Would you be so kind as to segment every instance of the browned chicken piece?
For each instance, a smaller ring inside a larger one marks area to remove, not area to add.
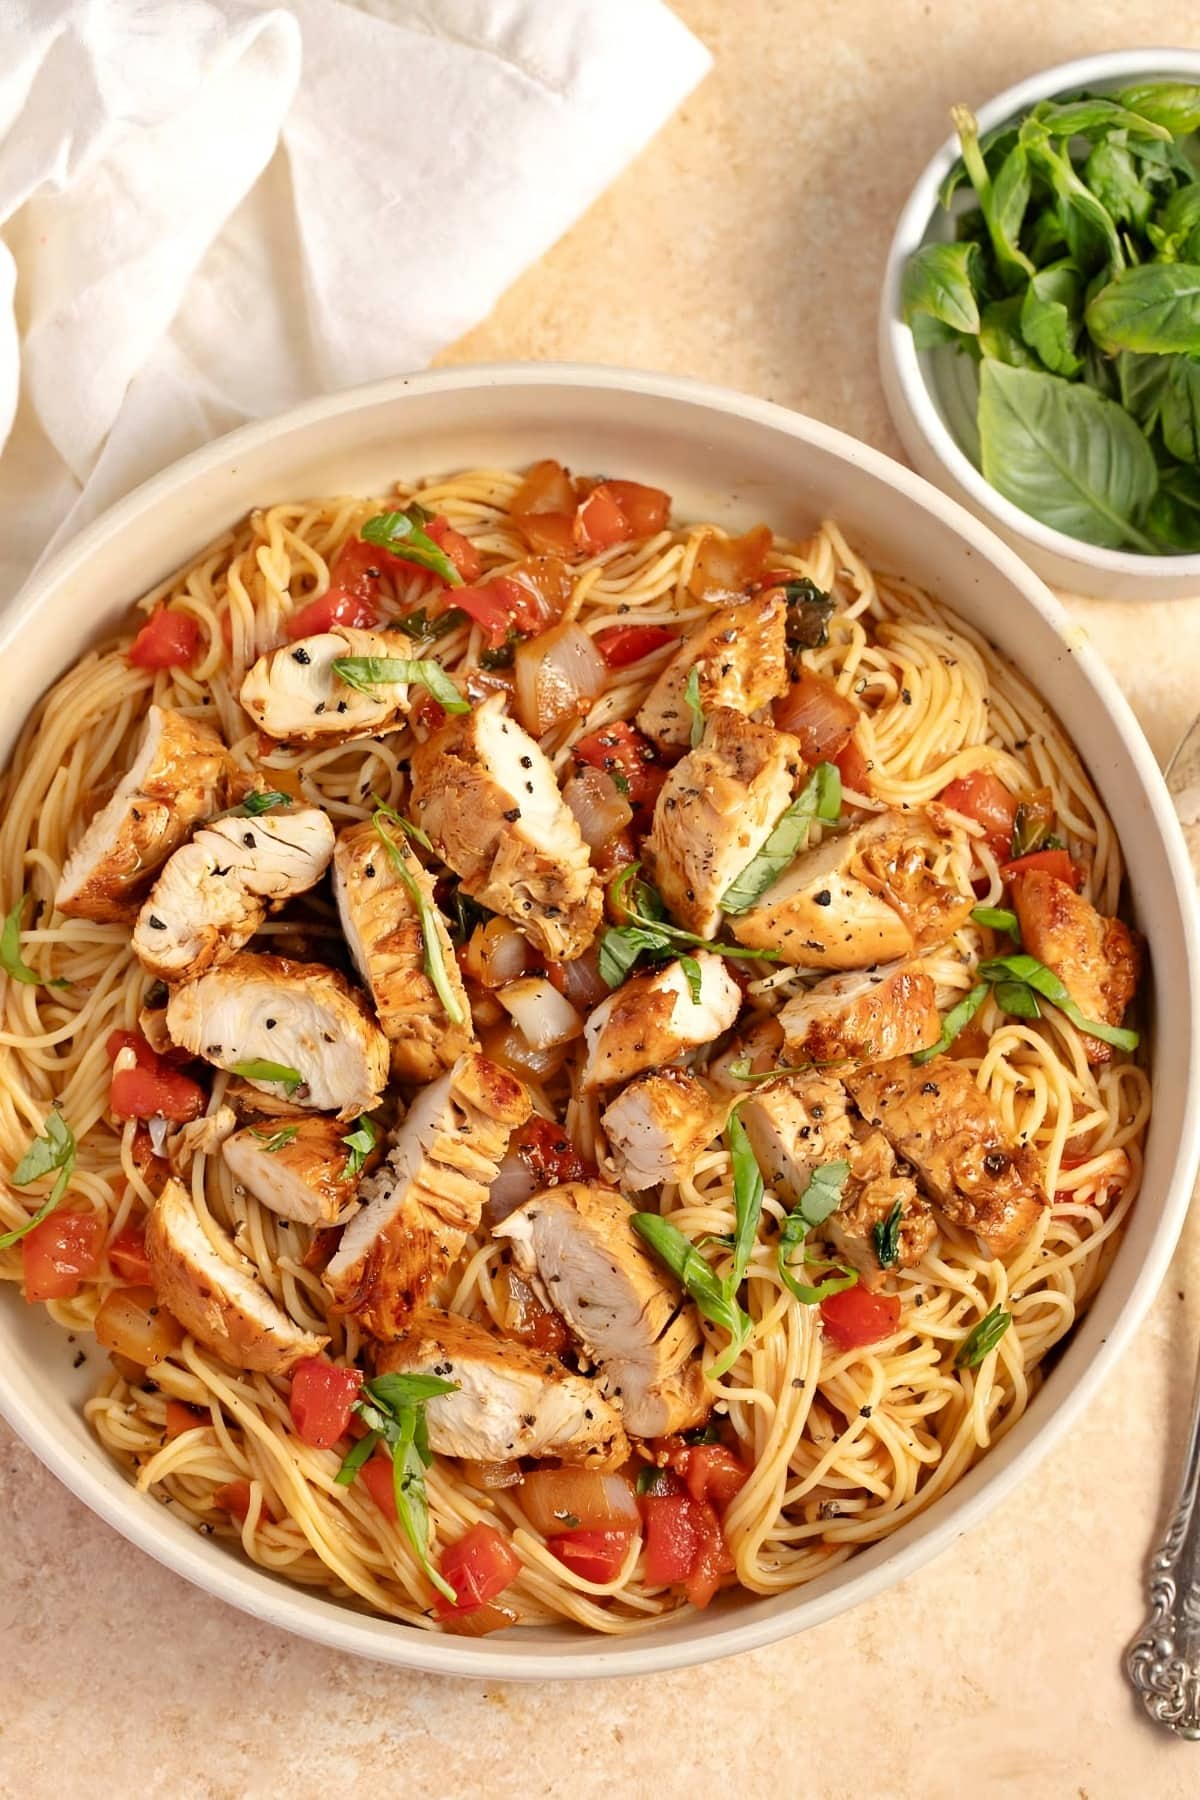
[[[721,919],[720,898],[761,848],[790,801],[804,766],[797,741],[790,735],[753,722],[731,707],[718,707],[708,717],[702,742],[674,767],[660,791],[643,855],[670,914],[688,929],[708,939],[716,936]]]
[[[344,934],[358,972],[370,991],[380,1025],[391,1044],[391,1067],[394,1078],[413,1084],[431,1082],[470,1048],[474,1042],[470,1008],[450,933],[434,900],[434,881],[400,831],[389,832],[390,849],[380,838],[371,820],[349,826],[339,834],[334,852],[333,887]],[[443,970],[459,1016],[452,1021],[425,969],[425,946],[421,912],[409,886],[416,886],[438,938]],[[403,875],[393,861],[393,850],[403,866]]]
[[[183,1124],[166,1138],[167,1157],[173,1172],[181,1176],[187,1172],[189,1164],[197,1155],[214,1156],[237,1127],[237,1115],[231,1106],[222,1104],[213,1112]],[[135,1066],[130,1050],[121,1050],[114,1062],[114,1071],[121,1066]],[[124,1057],[130,1057],[130,1064],[123,1065]]]
[[[849,972],[827,977],[786,1003],[779,1015],[786,1042],[782,1060],[787,1063],[885,1060],[918,1051],[939,1040],[942,1028],[933,981],[923,972],[902,965]]]
[[[680,1069],[669,1068],[641,1075],[626,1086],[608,1105],[601,1117],[621,1187],[636,1193],[666,1182],[677,1182],[692,1171],[697,1158],[719,1132],[724,1107],[717,1103],[696,1077]]]
[[[284,1121],[265,1118],[228,1136],[220,1149],[234,1179],[271,1211],[281,1217],[318,1228],[340,1223],[355,1209],[358,1178],[349,1172],[350,1155],[345,1142],[354,1125],[321,1116],[306,1116]]]
[[[792,966],[831,969],[856,969],[903,958],[944,941],[966,920],[975,902],[972,894],[963,895],[933,873],[929,859],[936,840],[925,830],[922,815],[887,811],[844,833],[828,833],[818,846],[801,854],[763,896],[756,908],[731,920],[734,937],[749,947],[774,949]]]
[[[395,1336],[435,1283],[456,1261],[469,1235],[475,1231],[513,1130],[527,1120],[532,1108],[526,1088],[514,1076],[477,1053],[468,1054],[421,1093],[391,1140],[381,1167],[361,1183],[358,1195],[364,1206],[348,1226],[322,1278],[340,1312],[354,1315],[362,1328],[381,1340]]]
[[[188,836],[195,824],[221,809],[233,765],[225,746],[213,731],[178,712],[153,705],[133,763],[107,804],[95,815],[65,861],[55,896],[55,907],[64,914],[102,923],[130,919],[157,869]]]
[[[591,1360],[603,1365],[603,1391],[619,1405],[629,1432],[638,1437],[655,1437],[692,1427],[708,1416],[712,1403],[697,1355],[702,1337],[695,1309],[651,1255],[633,1228],[631,1207],[615,1189],[577,1181],[545,1189],[518,1208],[495,1228],[494,1235],[509,1240],[516,1265],[545,1303],[560,1314]]]
[[[1044,871],[1032,870],[1016,875],[1011,885],[1013,906],[1019,921],[1024,949],[1054,971],[1064,983],[1073,1001],[1087,1018],[1118,1027],[1139,981],[1142,956],[1141,940],[1120,918],[1106,918],[1066,883]],[[1083,1041],[1089,1064],[1110,1062],[1114,1048],[1102,1040],[1086,1035]]]
[[[1047,1203],[1036,1153],[1030,1146],[1012,1141],[968,1068],[944,1054],[919,1067],[906,1057],[847,1075],[846,1086],[865,1118],[884,1133],[897,1155],[912,1165],[934,1203],[954,1225],[975,1233],[987,1254],[1006,1259],[1023,1245],[1036,1227]]]
[[[783,1060],[783,1029],[776,1014],[761,1014],[751,1017],[731,1038],[720,1054],[709,1062],[705,1070],[706,1079],[722,1092],[744,1095],[751,1089],[744,1075],[759,1075],[767,1073]],[[734,1070],[745,1071],[740,1076]]]
[[[701,950],[694,959],[700,973],[699,1001],[693,999],[684,968],[677,960],[630,979],[593,1009],[585,1027],[587,1054],[582,1086],[588,1089],[612,1085],[673,1060],[686,1050],[709,1044],[734,1023],[741,1005],[741,991],[720,956]]]
[[[730,707],[748,716],[784,693],[788,686],[786,635],[786,599],[776,590],[717,609],[690,633],[677,653],[660,674],[637,714],[637,726],[661,748],[689,746],[694,716],[684,693],[693,667],[697,670],[699,702],[705,718],[718,707]]]
[[[862,1285],[871,1290],[880,1286],[886,1275],[880,1261],[878,1233],[887,1231],[896,1208],[900,1209],[894,1234],[895,1255],[886,1267],[910,1268],[918,1264],[937,1239],[937,1225],[931,1209],[909,1176],[891,1176],[861,1182],[851,1177],[846,1185],[841,1204],[820,1229],[838,1257],[858,1270]]]
[[[631,1453],[619,1410],[605,1398],[598,1383],[567,1370],[557,1359],[455,1314],[429,1308],[418,1313],[400,1339],[379,1351],[377,1373],[405,1372],[432,1375],[457,1384],[454,1392],[430,1398],[424,1405],[430,1446],[436,1453],[487,1464],[523,1457],[551,1458],[600,1470],[620,1467]]]
[[[201,1223],[191,1197],[177,1181],[167,1181],[147,1221],[145,1237],[147,1254],[158,1299],[198,1341],[232,1367],[284,1376],[300,1359],[317,1355],[329,1339],[303,1330],[285,1313],[262,1284],[250,1259],[237,1255],[230,1239],[227,1256],[213,1246]]]
[[[562,800],[551,763],[535,741],[503,709],[502,695],[449,722],[412,752],[412,813],[469,895],[514,922],[547,958],[572,961],[591,943],[601,916],[603,896],[575,817]]]
[[[401,728],[410,704],[408,683],[402,680],[369,680],[358,686],[340,677],[333,664],[345,659],[411,659],[413,644],[403,633],[370,631],[337,624],[327,631],[282,646],[259,657],[246,674],[240,690],[240,702],[262,733],[292,745],[333,744]]]

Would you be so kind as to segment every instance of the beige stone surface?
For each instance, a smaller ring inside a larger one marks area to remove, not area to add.
[[[33,1800],[128,1793],[230,1800],[281,1795],[678,1795],[732,1788],[740,1794],[935,1800],[968,1794],[1101,1800],[1200,1793],[1200,1748],[1169,1741],[1137,1717],[1119,1673],[1120,1650],[1141,1618],[1141,1572],[1182,1442],[1197,1332],[1200,1229],[1194,1219],[1172,1274],[1139,1338],[1083,1422],[985,1526],[903,1586],[799,1639],[725,1664],[634,1683],[528,1687],[444,1682],[353,1663],[260,1626],[190,1589],[95,1520],[0,1429],[0,1619],[6,1672],[0,1718],[0,1792]],[[1185,0],[961,5],[925,0],[677,0],[678,10],[714,50],[717,70],[642,160],[452,354],[452,360],[574,358],[683,371],[781,400],[896,452],[874,364],[874,309],[891,219],[958,97],[978,102],[1020,76],[1070,56],[1126,44],[1196,41],[1196,12]],[[1161,756],[1196,708],[1200,599],[1159,605],[1080,603],[1078,612],[1115,669]]]

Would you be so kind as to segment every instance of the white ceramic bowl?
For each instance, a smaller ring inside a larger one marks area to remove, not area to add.
[[[1125,701],[1095,654],[1019,559],[965,511],[906,469],[834,430],[759,400],[673,378],[560,365],[439,370],[316,401],[280,418],[246,427],[159,475],[96,522],[41,572],[0,628],[0,751],[6,759],[31,701],[143,592],[255,504],[336,491],[377,492],[394,477],[478,464],[519,465],[552,453],[575,467],[610,469],[669,488],[680,515],[744,526],[761,518],[797,534],[832,514],[871,557],[929,587],[990,636],[1047,696],[1082,751],[1112,815],[1130,866],[1133,904],[1160,974],[1155,1015],[1156,1096],[1141,1197],[1107,1281],[1024,1419],[929,1513],[813,1584],[771,1599],[725,1596],[704,1613],[684,1613],[653,1633],[610,1640],[554,1628],[476,1640],[430,1634],[364,1615],[253,1567],[231,1549],[193,1533],[153,1499],[136,1493],[90,1436],[78,1411],[94,1372],[74,1372],[68,1338],[10,1285],[0,1301],[0,1409],[33,1450],[80,1498],[127,1537],[199,1586],[276,1625],[344,1650],[411,1667],[491,1678],[589,1676],[656,1671],[758,1646],[822,1621],[912,1572],[984,1515],[1062,1434],[1111,1367],[1158,1289],[1183,1220],[1196,1164],[1200,1087],[1192,997],[1200,960],[1190,918],[1188,858],[1158,770]]]
[[[918,470],[989,523],[1045,580],[1070,591],[1100,597],[1161,599],[1200,595],[1200,555],[1156,557],[1092,546],[1039,522],[988,485],[969,453],[975,433],[973,367],[948,350],[918,352],[900,309],[902,272],[911,254],[925,243],[953,237],[953,219],[938,203],[938,190],[960,153],[957,138],[950,136],[925,168],[900,214],[889,251],[879,315],[878,350],[882,380],[891,416],[909,457]],[[1200,51],[1149,48],[1101,53],[1044,70],[1001,93],[977,111],[981,134],[1042,100],[1085,89],[1108,90],[1146,79],[1200,80]]]

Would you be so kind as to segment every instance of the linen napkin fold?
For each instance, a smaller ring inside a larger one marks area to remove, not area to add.
[[[422,365],[488,312],[502,292],[563,233],[650,138],[710,66],[707,52],[659,0],[373,0],[373,10],[332,0],[0,0],[0,605],[8,601],[40,555],[157,468],[233,425],[317,393]]]

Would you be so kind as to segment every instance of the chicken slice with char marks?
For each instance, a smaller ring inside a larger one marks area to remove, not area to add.
[[[916,1052],[939,1040],[942,1028],[933,980],[921,971],[902,965],[842,973],[825,978],[787,1002],[778,1017],[785,1037],[784,1062],[882,1061]]]
[[[147,1220],[145,1236],[147,1254],[158,1299],[196,1339],[232,1367],[284,1376],[300,1359],[317,1355],[329,1339],[301,1329],[279,1306],[261,1282],[250,1260],[242,1256],[230,1261],[210,1242],[189,1194],[177,1181],[168,1180]]]
[[[141,910],[133,932],[133,948],[148,972],[167,982],[198,974],[232,956],[248,942],[269,914],[277,911],[291,898],[310,890],[323,876],[334,850],[334,831],[326,813],[317,807],[296,807],[249,817],[226,817],[204,827],[170,857]]]
[[[336,743],[401,728],[409,708],[409,685],[402,681],[371,682],[371,693],[364,693],[334,673],[334,661],[351,658],[410,659],[414,654],[410,639],[399,631],[382,632],[334,624],[329,630],[265,653],[248,669],[239,694],[241,705],[264,734],[293,745]]]
[[[546,957],[559,961],[573,960],[589,945],[601,917],[603,895],[574,816],[562,800],[551,763],[537,743],[503,712],[503,695],[453,719],[412,752],[412,812],[442,858],[459,877],[466,892],[482,904],[512,920]]]
[[[804,766],[797,740],[767,725],[757,724],[725,705],[709,714],[701,743],[676,765],[660,791],[644,852],[651,873],[670,914],[691,931],[708,939],[716,936],[721,919],[720,898],[763,845],[789,803]]]
[[[585,1026],[587,1057],[582,1086],[588,1089],[612,1085],[673,1060],[686,1050],[709,1044],[735,1022],[743,996],[721,957],[709,952],[699,952],[694,959],[700,971],[700,1001],[693,1000],[684,967],[676,960],[627,981],[593,1010]]]
[[[933,1202],[954,1225],[975,1233],[988,1255],[1006,1259],[1018,1250],[1034,1231],[1047,1204],[1037,1155],[1030,1146],[1012,1140],[968,1068],[944,1054],[919,1067],[906,1058],[848,1074],[845,1084],[865,1118],[884,1133],[897,1155],[912,1165]]]
[[[608,1105],[601,1117],[621,1187],[634,1193],[681,1178],[692,1171],[697,1158],[719,1132],[723,1109],[696,1077],[680,1069],[670,1068],[644,1074],[629,1083]]]
[[[1039,869],[1016,874],[1011,885],[1012,904],[1019,920],[1023,949],[1055,971],[1084,1015],[1100,1023],[1119,1026],[1138,985],[1142,957],[1141,939],[1121,919],[1104,917],[1081,895],[1076,894],[1070,885]],[[1099,1038],[1084,1036],[1085,1054],[1090,1065],[1111,1061],[1114,1048]]]
[[[457,1260],[469,1235],[475,1231],[513,1130],[528,1118],[532,1106],[523,1083],[478,1053],[469,1053],[421,1093],[391,1139],[382,1165],[359,1185],[363,1209],[349,1225],[322,1278],[340,1311],[354,1315],[363,1329],[384,1340],[400,1330],[434,1284]]]
[[[287,1097],[294,1106],[352,1119],[377,1107],[387,1082],[388,1046],[361,995],[337,972],[326,966],[242,951],[225,964],[173,988],[167,1005],[167,1025],[173,1043],[229,1071],[248,1063],[265,1062],[293,1070],[301,1080],[291,1093],[286,1079],[242,1075],[264,1093]]]
[[[497,1226],[493,1235],[508,1239],[516,1266],[547,1305],[558,1311],[591,1360],[603,1365],[603,1392],[619,1403],[627,1429],[637,1437],[661,1436],[699,1424],[710,1414],[712,1402],[697,1354],[702,1337],[695,1309],[652,1257],[632,1226],[632,1209],[619,1193],[600,1184],[568,1183],[540,1191]]]
[[[786,598],[778,589],[716,609],[691,632],[677,653],[659,675],[637,714],[637,726],[661,748],[690,746],[693,714],[685,695],[692,668],[696,669],[699,703],[706,718],[718,707],[728,707],[748,716],[784,693],[789,685],[786,640]]]
[[[470,1048],[474,1041],[469,1003],[449,931],[434,901],[434,882],[398,829],[390,835],[393,846],[423,898],[438,938],[445,979],[459,1006],[461,1023],[452,1023],[425,968],[424,928],[418,906],[371,821],[364,821],[340,831],[334,852],[333,887],[342,926],[356,969],[370,991],[380,1026],[390,1042],[392,1074],[399,1080],[411,1083],[431,1082]]]
[[[357,1178],[347,1172],[350,1156],[345,1140],[354,1125],[321,1116],[304,1116],[285,1121],[266,1119],[232,1133],[221,1146],[222,1155],[234,1179],[277,1216],[318,1228],[341,1224],[356,1208]]]
[[[154,874],[190,833],[194,825],[220,809],[234,766],[224,745],[212,730],[180,713],[151,704],[145,731],[132,764],[108,802],[94,817],[64,862],[53,903],[62,914],[105,923],[129,919]]]
[[[400,1372],[428,1374],[457,1384],[457,1391],[428,1399],[424,1407],[430,1447],[438,1454],[493,1464],[521,1457],[551,1458],[600,1470],[620,1467],[629,1457],[629,1445],[619,1411],[604,1397],[597,1382],[571,1372],[550,1353],[537,1351],[456,1314],[428,1308],[417,1314],[402,1337],[379,1352],[376,1367],[379,1374]]]

